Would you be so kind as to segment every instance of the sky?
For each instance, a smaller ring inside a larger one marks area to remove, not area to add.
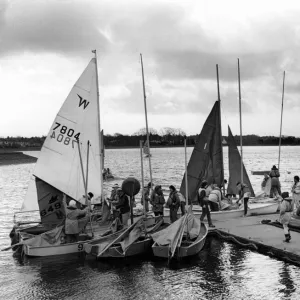
[[[282,134],[300,136],[297,122],[300,115],[300,46],[300,1],[273,1],[171,0],[100,0],[0,0],[0,84],[1,98],[0,121],[0,136],[46,136],[55,117],[72,87],[92,57],[91,49],[97,49],[99,78],[101,127],[106,134],[132,134],[145,126],[144,106],[140,60],[140,52],[143,56],[145,76],[149,127],[159,130],[164,127],[179,128],[189,134],[199,134],[217,96],[216,63],[219,67],[223,135],[229,123],[234,135],[240,133],[237,70],[237,57],[241,60],[242,134],[279,135],[282,99],[283,72],[286,71]]]

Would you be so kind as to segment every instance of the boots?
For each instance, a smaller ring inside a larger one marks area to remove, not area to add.
[[[285,240],[283,242],[289,243],[291,239],[291,235],[289,234],[285,234]]]

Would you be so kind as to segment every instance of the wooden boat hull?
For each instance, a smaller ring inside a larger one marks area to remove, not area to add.
[[[22,249],[25,255],[29,256],[30,257],[43,257],[61,255],[76,253],[79,253],[84,251],[84,244],[90,242],[94,241],[92,240],[87,240],[83,241],[79,241],[74,243],[69,243],[58,245],[53,246],[35,247],[27,245],[22,245]],[[97,238],[98,241],[103,241],[110,238],[118,236],[122,230],[115,233]]]
[[[194,242],[184,245],[184,243],[176,250],[175,255],[176,258],[182,258],[195,255],[199,253],[202,249],[205,243],[206,238],[208,231],[207,226],[203,223],[201,223],[201,227],[199,236],[197,238]],[[152,249],[154,256],[164,258],[168,258],[169,256],[169,247],[167,246],[160,246],[156,243],[154,243],[152,247]]]
[[[38,247],[34,247],[26,245],[23,245],[23,250],[24,254],[30,257],[45,257],[59,255],[63,255],[75,253],[79,253],[84,251],[84,242],[78,242],[74,243],[71,243],[58,245],[56,246]]]

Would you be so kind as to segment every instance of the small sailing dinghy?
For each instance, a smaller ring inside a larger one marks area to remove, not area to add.
[[[87,194],[87,189],[93,193],[96,198],[101,198],[102,190],[102,171],[100,121],[97,64],[96,50],[94,56],[71,90],[58,113],[45,140],[33,173],[34,179],[30,183],[21,211],[26,212],[34,210],[39,210],[41,223],[33,226],[28,224],[16,224],[10,235],[13,244],[21,245],[25,254],[29,255],[44,256],[64,254],[83,251],[82,242],[66,243],[62,237],[64,232],[63,227],[66,216],[66,212],[63,200],[64,194],[69,199],[79,200],[82,196]],[[83,240],[93,235],[98,237],[108,230],[107,226],[97,224],[97,230],[93,231],[93,223],[88,223],[92,231]],[[86,181],[84,175],[83,169],[86,169]],[[31,235],[43,234],[36,238]]]
[[[108,258],[122,258],[141,255],[148,253],[151,249],[153,242],[151,235],[152,232],[155,232],[167,226],[167,224],[163,224],[163,218],[153,225],[147,226],[148,222],[151,224],[153,220],[153,217],[149,220],[141,218],[124,231],[117,236],[111,236],[111,238],[104,241],[103,239],[94,240],[85,244],[84,245],[84,250],[86,253],[97,257],[97,259]]]
[[[188,212],[183,216],[170,225],[165,229],[158,232],[151,234],[154,241],[152,248],[154,256],[163,258],[167,258],[172,259],[173,257],[177,259],[195,255],[199,253],[204,246],[206,237],[208,232],[207,226],[198,219],[192,212]]]

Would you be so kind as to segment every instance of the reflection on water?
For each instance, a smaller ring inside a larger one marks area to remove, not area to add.
[[[97,261],[93,258],[85,259],[76,255],[60,257],[25,259],[14,257],[10,251],[0,253],[0,299],[7,299],[227,299],[298,299],[300,276],[299,268],[288,264],[212,238],[208,238],[204,249],[195,257],[177,262],[173,262],[168,266],[166,261],[153,258]],[[0,167],[0,249],[9,245],[8,234],[12,227],[12,221],[13,213],[19,210],[31,174],[35,164]],[[165,149],[153,149],[153,170],[155,183],[161,183],[166,189],[171,183],[180,186],[184,165],[183,150],[179,148]],[[124,150],[106,150],[106,165],[110,167],[115,174],[123,178],[135,173],[139,179],[140,174],[139,149],[128,149]],[[268,168],[273,165],[278,149],[273,148],[245,147],[246,166],[248,170]],[[288,189],[297,170],[290,157],[298,159],[300,155],[297,147],[284,147],[282,155],[284,161],[282,165],[282,184],[284,189]],[[250,175],[250,179],[254,184],[254,189],[258,191],[262,177]],[[145,174],[148,174],[147,167],[147,161],[145,160]],[[193,149],[189,148],[189,155]],[[286,170],[292,171],[290,175]]]
[[[300,288],[296,285],[300,278],[300,272],[298,268],[244,249],[232,244],[225,243],[214,238],[208,238],[204,250],[194,257],[177,262],[173,262],[168,266],[166,261],[153,258],[97,261],[93,258],[80,257],[76,254],[69,257],[25,259],[21,260],[14,258],[10,267],[13,271],[6,280],[1,279],[1,297],[8,299],[229,299],[296,299],[300,292]]]

